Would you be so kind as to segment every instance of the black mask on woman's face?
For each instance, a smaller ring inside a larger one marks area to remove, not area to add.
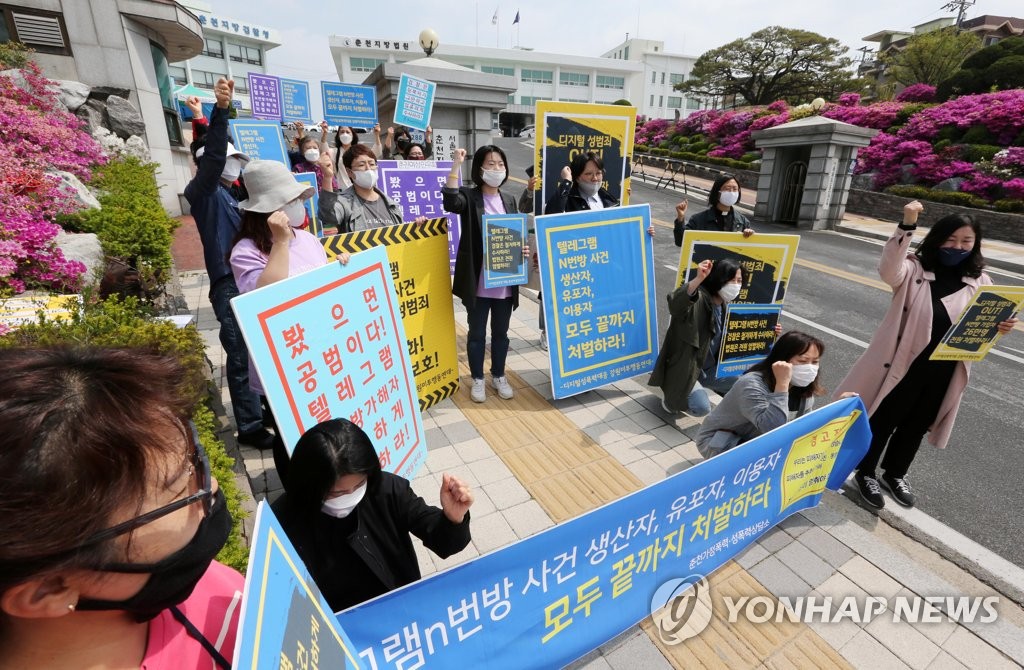
[[[149,621],[166,609],[184,602],[190,595],[228,538],[232,527],[232,519],[222,492],[218,490],[214,497],[209,515],[201,522],[192,539],[182,548],[164,559],[151,564],[110,563],[94,568],[99,571],[129,573],[150,573],[149,579],[135,595],[121,601],[82,599],[77,604],[77,610],[94,611],[122,610],[129,613],[139,622]]]
[[[411,139],[407,136],[403,136],[396,140],[398,147],[404,150],[406,148],[411,144]]]

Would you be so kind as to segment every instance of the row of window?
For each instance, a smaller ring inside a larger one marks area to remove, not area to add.
[[[667,96],[667,105],[662,105],[665,101],[664,96],[658,96],[658,103],[657,107],[665,106],[670,109],[680,109],[683,105],[683,96]],[[694,98],[686,98],[686,108],[691,110],[699,108],[700,101]],[[652,94],[649,99],[649,107],[655,107],[655,96]]]
[[[683,82],[685,78],[685,74],[674,73],[670,73],[669,82],[672,86]],[[659,73],[656,71],[652,71],[651,83],[653,84],[657,83]],[[666,82],[666,72],[660,72],[660,82],[663,86]]]
[[[248,46],[227,42],[227,48],[229,59],[234,62],[240,62],[255,65],[263,65],[263,59],[262,50],[257,46]],[[204,38],[204,47],[201,54],[205,56],[221,59],[224,59],[224,42],[217,38]]]
[[[350,57],[350,67],[353,72],[372,72],[380,65],[388,61],[386,59],[359,57]]]

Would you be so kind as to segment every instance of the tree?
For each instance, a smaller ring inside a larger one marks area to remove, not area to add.
[[[907,86],[918,83],[923,83],[936,86],[953,75],[961,66],[967,57],[982,48],[982,40],[977,34],[968,31],[958,32],[955,27],[951,26],[909,37],[903,47],[890,49],[883,54],[880,59],[894,79],[900,83]]]
[[[977,51],[964,60],[961,68],[953,73],[938,85],[937,95],[940,100],[945,100],[953,96],[1017,88],[1024,88],[1024,37],[1010,37],[1002,40],[990,46]]]
[[[695,63],[690,79],[674,86],[679,90],[706,96],[741,96],[750,104],[768,104],[781,98],[797,105],[820,95],[826,97],[843,90],[853,76],[849,69],[852,61],[844,55],[847,50],[838,40],[803,30],[773,26],[755,32],[745,39],[740,39],[702,54]]]

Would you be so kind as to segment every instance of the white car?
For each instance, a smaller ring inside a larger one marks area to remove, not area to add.
[[[518,137],[523,138],[535,138],[535,125],[528,125],[518,132]]]

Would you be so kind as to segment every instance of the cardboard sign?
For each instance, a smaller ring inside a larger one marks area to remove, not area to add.
[[[745,239],[740,232],[693,231],[689,230],[684,233],[676,282],[676,288],[694,278],[698,264],[705,260],[719,261],[727,257],[735,260],[748,270],[750,279],[734,302],[741,304],[759,304],[782,303],[789,284],[800,239],[799,235],[778,235],[757,233]]]
[[[484,259],[483,269],[484,281],[484,288],[495,288],[525,284],[527,280],[527,260],[521,252],[526,241],[527,217],[521,214],[510,214],[487,215],[482,216],[482,239]]]
[[[394,123],[424,131],[429,125],[436,88],[436,84],[427,80],[414,77],[407,74],[401,74],[394,116]]]
[[[373,86],[356,85],[322,81],[321,84],[324,118],[329,124],[347,126],[355,128],[371,128],[378,123],[377,111],[376,90]]]
[[[252,106],[252,116],[256,119],[275,120],[280,121],[282,117],[281,94],[281,81],[278,77],[251,72],[248,73],[249,93]]]
[[[767,358],[776,339],[775,327],[779,321],[782,309],[782,305],[742,305],[728,304],[726,308],[725,323],[715,376],[719,379],[741,375],[751,366]]]
[[[988,354],[1002,335],[997,329],[998,323],[1010,319],[1024,307],[1024,287],[1016,286],[984,286],[979,288],[957,321],[947,332],[930,357],[930,360],[980,361]]]
[[[309,86],[308,82],[282,78],[280,82],[282,114],[283,121],[299,121],[311,124],[312,120]]]
[[[241,119],[230,119],[229,124],[234,146],[253,160],[275,160],[283,164],[291,171],[291,166],[288,156],[280,123],[273,121],[268,121]]]

